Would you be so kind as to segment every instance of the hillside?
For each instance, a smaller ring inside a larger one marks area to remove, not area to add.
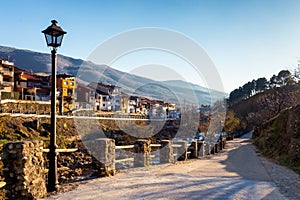
[[[254,127],[259,126],[264,122],[267,121],[280,113],[281,110],[291,107],[299,105],[300,93],[300,84],[295,84],[293,85],[288,85],[280,87],[272,88],[265,91],[257,94],[247,99],[238,102],[230,106],[229,110],[233,110],[238,118],[243,121],[247,124],[247,130],[252,130]]]
[[[300,106],[299,102],[300,96],[300,83],[296,80],[289,79],[290,83],[281,85],[280,87],[270,87],[249,97],[234,102],[230,102],[231,105],[229,109],[236,114],[234,115],[246,124],[246,130],[241,131],[249,131],[254,130],[253,135],[253,139],[254,143],[263,155],[281,164],[289,167],[300,173]]]
[[[299,173],[300,173],[300,104],[298,106],[291,108],[283,110],[276,116],[261,125],[260,127],[256,128],[253,134],[254,138],[254,144],[259,148],[263,155],[273,159],[281,164],[286,165],[290,167]]]
[[[93,82],[99,82],[116,85],[122,87],[123,92],[127,93],[132,96],[133,95],[141,96],[178,103],[179,100],[200,105],[203,104],[207,105],[212,104],[215,99],[211,100],[211,96],[209,89],[185,82],[181,81],[176,81],[160,82],[123,72],[104,65],[98,65],[91,62],[72,58],[61,55],[58,55],[57,68],[58,73],[64,73],[76,76],[78,80],[88,83]],[[0,46],[0,57],[14,62],[17,67],[35,72],[51,72],[51,57],[49,54],[34,52],[33,51],[17,49],[9,47]],[[217,98],[224,98],[226,94],[222,92],[217,92]]]

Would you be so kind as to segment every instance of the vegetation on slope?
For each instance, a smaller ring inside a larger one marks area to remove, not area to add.
[[[299,70],[292,75],[289,71],[283,70],[277,75],[272,76],[270,80],[263,78],[258,79],[248,83],[232,92],[229,99],[230,108],[237,118],[241,121],[246,124],[245,131],[255,130],[253,134],[254,143],[262,153],[264,155],[276,161],[281,164],[286,165],[299,172],[300,174],[300,104],[299,106],[300,93]],[[256,86],[259,81],[260,86]]]
[[[300,173],[300,105],[293,108],[286,109],[281,111],[278,115],[264,123],[260,127],[256,128],[253,134],[254,144],[259,148],[263,155],[267,156],[271,158],[279,163],[290,167]]]

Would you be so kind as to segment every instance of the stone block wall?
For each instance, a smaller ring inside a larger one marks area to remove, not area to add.
[[[44,177],[44,161],[42,149],[44,143],[40,141],[22,141],[20,142],[11,142],[4,145],[2,153],[2,159],[4,166],[3,168],[6,185],[5,187],[6,191],[6,198],[11,199],[22,199],[26,200],[33,199],[39,199],[45,197],[47,193],[46,189],[46,185]]]
[[[160,163],[173,163],[174,161],[173,149],[172,144],[172,140],[162,140],[161,143],[162,147],[160,151]]]
[[[49,114],[50,112],[50,104],[43,103],[45,104],[39,103],[34,102],[36,101],[28,102],[21,101],[18,101],[14,102],[4,103],[0,105],[0,112],[5,113],[15,113],[34,114]]]
[[[151,145],[150,147],[151,142],[150,140],[140,139],[138,140],[136,140],[134,144],[134,150],[135,154],[134,161],[134,166],[137,167],[143,167],[148,166],[150,165],[151,155]]]
[[[90,141],[86,141],[85,144],[88,150],[93,157],[93,162],[96,164],[100,174],[98,175],[103,176],[114,175],[116,170],[115,169],[115,141],[112,139],[104,138],[100,138],[95,140]]]
[[[176,153],[178,156],[177,161],[184,161],[188,159],[187,148],[187,142],[183,140],[181,141],[177,141],[176,145],[177,144],[182,146],[180,148],[176,148]]]

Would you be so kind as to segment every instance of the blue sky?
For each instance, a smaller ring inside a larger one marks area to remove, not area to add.
[[[109,38],[122,32],[143,27],[159,27],[177,31],[189,37],[202,46],[213,61],[222,79],[225,91],[229,92],[247,82],[260,77],[269,77],[283,69],[295,67],[300,55],[300,1],[296,0],[177,0],[129,0],[125,1],[107,0],[75,0],[71,1],[65,0],[42,1],[36,0],[11,0],[1,2],[1,19],[0,45],[8,46],[36,51],[49,53],[49,49],[46,47],[44,38],[40,31],[47,27],[52,19],[56,19],[61,27],[68,32],[59,51],[60,54],[77,58],[86,59],[97,46]],[[112,66],[121,70],[127,69],[117,66]],[[190,82],[197,82],[191,78]]]

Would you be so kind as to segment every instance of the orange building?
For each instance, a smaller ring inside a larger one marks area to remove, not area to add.
[[[59,109],[60,113],[66,113],[71,111],[74,110],[75,106],[75,93],[76,85],[75,76],[68,75],[64,74],[59,74],[61,75],[57,75],[57,86],[59,105]]]

